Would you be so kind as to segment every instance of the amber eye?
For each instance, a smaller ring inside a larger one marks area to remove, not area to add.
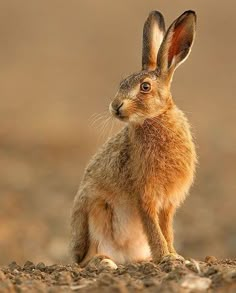
[[[148,93],[146,92],[150,92],[151,88],[151,84],[148,82],[143,82],[140,86],[140,90],[143,92]]]

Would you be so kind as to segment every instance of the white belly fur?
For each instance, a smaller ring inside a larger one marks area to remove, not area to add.
[[[98,222],[90,222],[90,234],[93,240],[98,244],[96,253],[106,255],[119,264],[123,264],[129,262],[145,260],[150,260],[151,256],[150,249],[145,235],[143,229],[137,210],[123,203],[118,206],[114,209],[113,214],[111,228],[109,234],[103,233],[104,229],[98,228]]]

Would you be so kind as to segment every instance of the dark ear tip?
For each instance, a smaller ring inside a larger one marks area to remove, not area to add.
[[[149,16],[153,16],[151,15],[156,16],[162,18],[163,18],[163,16],[161,12],[154,10],[150,12],[149,15]]]
[[[197,15],[195,11],[191,10],[188,10],[186,11],[181,15],[186,16],[192,16],[195,20],[196,22],[197,16]]]
[[[197,20],[197,16],[195,12],[196,11],[189,10],[187,11],[186,11],[178,17],[176,21],[176,25],[183,22],[188,21],[189,21],[189,20],[193,22],[193,24],[196,24]]]
[[[155,11],[151,11],[149,14],[148,19],[154,18],[162,29],[165,30],[165,23],[164,18],[161,12],[157,11],[153,10]]]

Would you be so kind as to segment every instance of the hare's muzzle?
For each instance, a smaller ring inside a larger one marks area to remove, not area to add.
[[[110,111],[112,115],[113,115],[118,118],[121,118],[122,116],[122,107],[124,103],[119,101],[120,102],[114,101],[110,104],[109,109]]]

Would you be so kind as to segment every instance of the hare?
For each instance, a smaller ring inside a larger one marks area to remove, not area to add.
[[[125,122],[124,128],[117,134],[109,139],[94,156],[87,167],[78,192],[75,198],[72,213],[72,251],[75,261],[83,266],[93,260],[109,259],[118,264],[148,260],[152,260],[157,263],[165,257],[178,257],[173,244],[173,233],[172,222],[176,209],[184,200],[193,181],[197,159],[189,123],[183,112],[175,105],[170,92],[170,86],[174,71],[188,57],[194,40],[196,24],[196,14],[192,11],[186,11],[173,22],[166,33],[164,19],[160,12],[152,11],[145,22],[143,32],[142,70],[126,78],[121,82],[117,93],[110,105],[109,109],[112,115]]]

